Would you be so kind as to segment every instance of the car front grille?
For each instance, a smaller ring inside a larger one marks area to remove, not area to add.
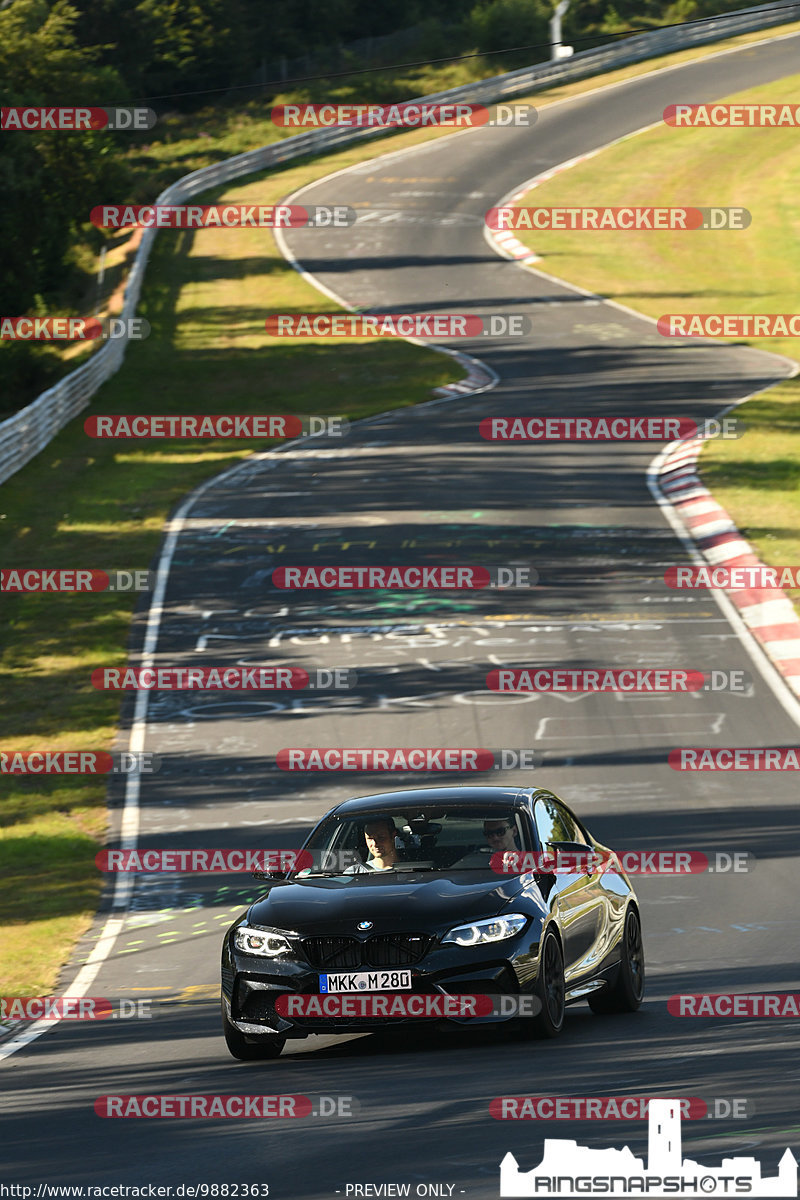
[[[310,963],[314,966],[320,968],[342,968],[357,967],[362,964],[362,948],[357,939],[349,937],[317,937],[304,939],[301,945]]]
[[[363,940],[352,937],[316,937],[303,939],[302,947],[310,963],[318,969],[353,969],[361,967],[408,966],[416,964],[424,957],[431,945],[432,938],[428,935],[402,933],[376,935]]]

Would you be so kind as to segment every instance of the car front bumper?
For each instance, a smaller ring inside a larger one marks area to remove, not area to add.
[[[472,1026],[506,1022],[518,1015],[511,1005],[503,1005],[501,997],[517,997],[532,992],[538,972],[538,936],[530,932],[508,941],[502,957],[490,953],[494,947],[482,947],[478,956],[474,948],[438,945],[419,963],[407,968],[411,974],[411,989],[391,995],[488,995],[497,999],[494,1014],[473,1017],[409,1016],[398,1017],[294,1015],[290,1020],[276,1012],[275,1001],[279,995],[320,997],[319,982],[320,971],[303,962],[286,958],[263,961],[235,951],[226,937],[222,967],[222,999],[229,1022],[244,1035],[279,1034],[293,1038],[311,1034],[385,1031],[389,1028],[416,1027],[427,1025]],[[361,999],[366,993],[359,993],[353,998]],[[513,1009],[503,1013],[502,1007]]]

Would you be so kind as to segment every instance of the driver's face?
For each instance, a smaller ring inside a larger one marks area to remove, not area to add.
[[[368,848],[373,857],[385,858],[394,854],[394,835],[387,825],[381,822],[365,826],[364,833]]]
[[[488,821],[484,827],[484,834],[490,847],[493,851],[512,850],[516,848],[514,833],[514,827],[508,821]]]

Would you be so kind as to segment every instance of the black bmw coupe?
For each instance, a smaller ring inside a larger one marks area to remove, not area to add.
[[[339,803],[318,823],[305,844],[304,867],[263,876],[270,886],[226,932],[222,954],[222,1011],[224,1036],[232,1056],[245,1060],[279,1056],[287,1038],[302,1038],[314,1033],[350,1033],[444,1020],[449,1026],[515,1019],[531,1037],[554,1037],[562,1031],[565,1005],[585,999],[596,1013],[631,1012],[640,1006],[644,988],[644,957],[638,900],[613,851],[599,844],[558,796],[542,788],[460,786],[400,791],[367,796]]]

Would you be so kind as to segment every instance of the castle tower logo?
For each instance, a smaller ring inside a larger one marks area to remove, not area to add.
[[[777,1176],[762,1178],[760,1162],[752,1157],[725,1158],[719,1167],[706,1167],[682,1156],[680,1101],[671,1099],[652,1099],[649,1106],[648,1162],[635,1157],[629,1148],[600,1150],[579,1146],[574,1140],[545,1139],[541,1165],[531,1171],[521,1172],[513,1155],[508,1152],[500,1165],[500,1197],[569,1197],[581,1195],[669,1197],[738,1196],[778,1198],[798,1196],[797,1159],[788,1147],[780,1160]]]

